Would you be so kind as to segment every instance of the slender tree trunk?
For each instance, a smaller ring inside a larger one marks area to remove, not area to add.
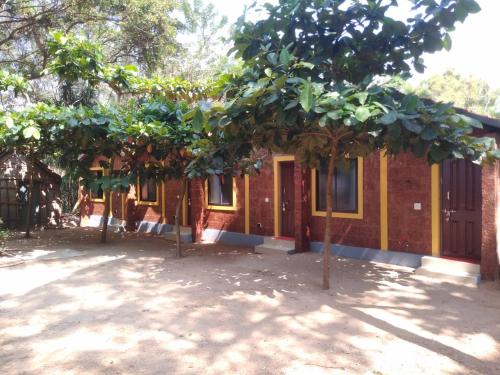
[[[103,220],[100,243],[106,243],[107,241],[107,235],[108,223],[110,212],[110,203],[112,195],[111,194],[111,190],[108,189],[104,191],[104,207]]]
[[[34,181],[33,183],[34,178],[33,173],[34,175],[34,159],[31,155],[28,159],[28,163],[27,167],[28,171],[29,185],[27,193],[28,202],[27,207],[26,230],[25,237],[30,239],[31,219],[31,213],[33,206],[33,191]]]
[[[176,210],[175,219],[176,241],[176,257],[181,259],[182,255],[181,239],[180,228],[180,213],[182,205],[186,190],[187,183],[187,179],[188,178],[184,177],[181,180],[181,190],[179,195],[179,199],[177,203]]]
[[[112,189],[105,189],[104,192],[104,204],[105,202],[103,217],[103,222],[102,227],[101,238],[100,243],[106,243],[107,239],[107,234],[108,224],[110,212],[112,195]],[[114,157],[111,157],[109,161],[110,165],[108,176],[112,178],[114,167]]]
[[[326,188],[326,209],[325,228],[323,246],[323,289],[327,290],[330,289],[330,257],[331,235],[331,220],[333,208],[333,182],[334,170],[336,162],[336,149],[334,146],[332,149],[332,153],[328,162],[328,166]]]

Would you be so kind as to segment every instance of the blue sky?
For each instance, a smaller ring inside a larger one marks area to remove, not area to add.
[[[469,17],[464,23],[459,25],[452,34],[453,46],[450,52],[444,51],[424,57],[427,69],[423,75],[416,74],[413,80],[416,82],[430,75],[442,72],[448,68],[453,68],[460,73],[466,75],[471,74],[486,80],[494,87],[500,88],[500,0],[475,0],[480,4],[482,11]],[[243,12],[245,5],[250,5],[254,0],[207,0],[214,4],[221,14],[228,16],[230,23],[234,22]],[[400,4],[404,5],[408,1],[400,0]],[[262,0],[258,3],[267,2]]]

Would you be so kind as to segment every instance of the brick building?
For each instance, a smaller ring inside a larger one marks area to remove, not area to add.
[[[336,170],[334,184],[334,201],[332,251],[345,256],[420,267],[422,256],[449,258],[479,264],[483,279],[497,279],[499,269],[497,227],[499,200],[499,165],[481,167],[464,160],[447,161],[440,165],[429,166],[426,161],[406,154],[391,159],[382,153],[351,161],[349,168]],[[324,206],[325,173],[321,170],[312,170],[301,166],[292,155],[274,155],[269,157],[265,167],[260,175],[243,177],[215,176],[208,181],[192,180],[183,204],[181,221],[186,240],[203,240],[255,246],[278,240],[277,247],[297,251],[321,251],[325,217]],[[125,220],[128,228],[166,233],[172,233],[179,186],[178,181],[166,181],[156,186],[145,181],[132,188],[129,195],[113,193],[111,212],[114,220]],[[98,225],[103,209],[102,192],[82,194],[82,225]],[[499,139],[500,121],[469,114],[483,122],[484,133]],[[96,173],[106,173],[96,167]]]

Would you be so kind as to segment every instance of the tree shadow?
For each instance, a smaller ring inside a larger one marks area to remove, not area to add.
[[[435,372],[460,373],[499,373],[500,303],[497,290],[491,287],[463,288],[447,284],[435,284],[413,279],[411,270],[339,258],[332,261],[332,291],[320,290],[320,254],[305,253],[291,256],[254,254],[251,249],[217,245],[185,245],[185,258],[175,259],[174,244],[156,237],[126,235],[103,247],[92,243],[73,243],[88,254],[82,257],[29,263],[7,270],[0,270],[0,282],[8,283],[16,275],[26,278],[27,287],[0,294],[0,367],[2,373],[71,371],[76,372],[191,373],[206,372],[258,373],[327,371],[396,373],[424,371],[432,366]]]

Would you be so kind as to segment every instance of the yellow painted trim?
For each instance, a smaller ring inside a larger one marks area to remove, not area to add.
[[[432,255],[438,257],[440,256],[441,244],[441,217],[440,213],[441,209],[441,200],[440,202],[441,188],[440,178],[441,176],[440,165],[435,164],[431,166],[431,218],[432,234],[431,243]]]
[[[357,178],[358,184],[358,211],[354,213],[340,212],[332,212],[332,217],[336,218],[353,219],[363,219],[363,209],[364,205],[363,200],[363,167],[364,165],[362,157],[358,157],[358,174]],[[311,183],[312,205],[312,216],[326,217],[326,211],[319,211],[316,209],[317,205],[316,182],[316,169],[311,169]]]
[[[162,223],[165,224],[167,223],[166,210],[166,198],[165,183],[163,180],[161,183],[161,191],[162,205],[161,203],[162,211]]]
[[[250,205],[249,184],[249,175],[246,174],[244,177],[244,184],[245,204],[245,219],[244,230],[245,234],[250,234]]]
[[[89,195],[90,199],[91,202],[100,203],[104,203],[105,201],[105,195],[103,191],[103,198],[92,198],[92,193],[93,192],[89,191]],[[102,171],[104,177],[106,174],[106,169],[102,167],[92,167],[88,169],[91,171]]]
[[[187,208],[188,210],[187,203],[187,189],[188,187],[186,183],[186,190],[184,193],[184,195],[182,205],[182,224],[183,226],[187,226]]]
[[[381,241],[380,248],[383,250],[388,250],[388,187],[388,158],[385,151],[381,151],[380,154],[380,235]]]
[[[211,210],[226,211],[235,211],[237,208],[237,202],[236,183],[236,179],[232,176],[233,182],[233,197],[232,202],[234,203],[230,206],[222,205],[212,205],[208,204],[208,180],[205,180],[205,200],[206,208]]]
[[[280,217],[279,213],[280,211],[279,207],[280,199],[280,173],[279,164],[280,162],[293,161],[296,159],[293,155],[284,155],[282,156],[273,156],[274,188],[274,234],[276,237],[280,235]]]
[[[141,198],[141,191],[140,180],[138,176],[137,178],[136,186],[137,196],[137,205],[144,206],[160,206],[160,187],[158,183],[156,183],[156,201],[152,202],[153,201],[141,201],[140,196]]]

